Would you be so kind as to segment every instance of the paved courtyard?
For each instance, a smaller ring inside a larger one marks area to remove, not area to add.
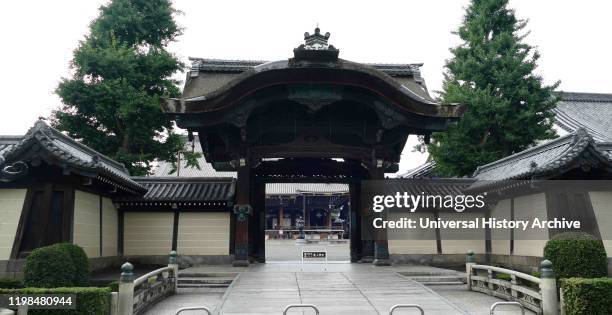
[[[234,315],[241,314],[282,314],[282,310],[289,304],[315,304],[322,314],[388,314],[390,307],[396,304],[420,304],[427,314],[469,314],[482,315],[489,314],[489,305],[501,300],[481,293],[467,291],[465,285],[427,287],[397,273],[436,273],[447,271],[436,267],[418,266],[404,266],[376,267],[370,264],[340,263],[348,258],[349,243],[324,246],[332,258],[332,262],[327,265],[320,263],[311,263],[303,265],[298,261],[303,247],[293,245],[293,241],[268,241],[267,246],[267,259],[277,261],[264,264],[254,264],[246,268],[236,268],[229,266],[205,266],[188,268],[180,272],[205,274],[234,272],[239,274],[225,293],[189,291],[182,290],[176,295],[169,298],[154,306],[146,315],[159,315],[174,314],[179,307],[194,306],[207,306],[216,314]],[[287,314],[314,314],[313,311],[300,309]],[[507,310],[501,309],[495,314],[520,314],[515,310]],[[419,314],[414,311],[402,310],[393,314]],[[323,244],[307,245],[307,249],[321,249]],[[187,315],[203,314],[202,312],[192,311],[181,313]]]
[[[284,307],[290,304],[315,304],[322,314],[386,314],[391,306],[400,303],[418,303],[425,309],[427,314],[464,314],[461,310],[454,305],[424,286],[396,274],[393,267],[375,267],[369,264],[330,264],[326,273],[319,265],[306,265],[303,271],[300,264],[286,263],[254,265],[246,272],[240,274],[219,307],[219,314],[280,314]],[[303,314],[301,309],[290,314]],[[313,312],[304,312],[304,314],[313,314]]]

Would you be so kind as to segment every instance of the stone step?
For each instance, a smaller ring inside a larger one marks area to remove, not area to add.
[[[179,272],[178,278],[199,278],[203,277],[208,278],[214,278],[218,277],[227,278],[235,278],[237,274],[235,273],[210,273],[190,272]]]
[[[178,288],[225,288],[229,287],[229,284],[223,283],[216,283],[218,284],[210,283],[190,283],[186,284],[178,284]]]
[[[205,293],[224,293],[227,289],[226,287],[222,287],[214,288],[216,287],[211,288],[207,287],[191,287],[183,288],[179,287],[178,289],[178,293],[181,294],[188,293],[186,294],[192,293],[196,293],[200,294]]]
[[[429,276],[450,276],[465,277],[465,273],[449,270],[448,271],[444,270],[440,270],[440,271],[403,271],[397,272],[400,274],[407,277]]]
[[[433,286],[452,285],[465,285],[465,283],[461,281],[434,281],[430,282],[418,282],[426,286]]]
[[[415,276],[409,277],[409,278],[418,282],[458,282],[456,281],[463,283],[465,278],[461,276],[455,275],[449,275],[447,276]]]
[[[188,277],[190,278],[184,277],[179,277],[178,279],[178,283],[181,284],[231,284],[234,278],[222,277]]]

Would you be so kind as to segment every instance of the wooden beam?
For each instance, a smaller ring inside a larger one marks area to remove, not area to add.
[[[27,190],[20,217],[15,236],[10,256],[10,259],[17,259],[18,257],[27,223],[27,219],[29,215],[32,204],[34,192],[34,188],[32,186],[27,188]]]

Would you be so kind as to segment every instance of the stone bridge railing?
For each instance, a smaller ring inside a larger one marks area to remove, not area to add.
[[[170,295],[175,294],[177,289],[178,267],[177,255],[175,251],[171,251],[169,258],[169,263],[167,267],[159,268],[134,280],[133,265],[127,262],[121,266],[122,271],[119,284],[118,294],[113,296],[111,306],[111,315],[119,314],[122,315],[136,315],[141,314],[153,305],[162,299]]]
[[[477,291],[509,301],[515,301],[538,314],[551,315],[555,315],[559,314],[559,303],[557,297],[557,288],[551,262],[547,260],[542,261],[541,266],[541,278],[512,270],[493,266],[475,264],[474,254],[470,251],[467,256],[466,266],[466,270],[468,290]],[[499,274],[510,275],[510,280],[501,279],[496,276]]]

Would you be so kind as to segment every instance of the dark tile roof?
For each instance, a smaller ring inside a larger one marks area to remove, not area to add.
[[[612,156],[612,94],[564,92],[559,94],[561,99],[554,110],[556,115],[555,121],[555,125],[564,130],[570,133],[574,133],[580,128],[585,129],[590,136],[598,143],[597,145],[607,154]],[[435,167],[435,162],[431,161],[424,164],[399,176],[405,178],[425,178],[432,177],[432,172]],[[609,149],[603,149],[605,147]]]
[[[463,195],[465,190],[471,186],[476,180],[469,178],[455,178],[433,179],[417,179],[411,180],[401,179],[389,179],[385,180],[383,188],[387,194],[393,195],[397,192],[406,192],[412,195],[419,195],[425,192],[431,195],[451,195],[449,196]]]
[[[203,154],[198,159],[200,169],[191,167],[186,167],[185,163],[181,163],[179,173],[180,177],[236,177],[236,172],[220,172],[215,170],[211,164],[207,162]],[[177,177],[177,172],[171,173],[173,167],[172,163],[164,161],[159,161],[153,171],[152,177]],[[193,144],[193,151],[199,153],[203,153],[198,137],[195,137]],[[191,142],[187,142],[184,150],[192,151]],[[186,142],[187,138],[185,138]]]
[[[593,137],[596,141],[612,141],[612,94],[580,93],[560,93],[561,99],[554,110],[556,115],[555,122],[558,126],[568,132],[572,132],[581,127],[586,129]]]
[[[405,173],[400,175],[399,177],[402,178],[412,179],[431,178],[433,175],[433,170],[435,169],[436,163],[435,161],[427,161],[427,162],[415,168],[410,170]]]
[[[245,71],[256,66],[266,63],[268,61],[241,60],[231,60],[215,59],[195,58],[191,57],[188,59],[192,62],[191,69],[197,71],[197,70],[213,72],[240,73]]]
[[[218,72],[233,73],[240,73],[257,66],[267,63],[269,61],[241,60],[234,60],[212,59],[189,57],[192,62],[191,70],[194,71]],[[367,65],[391,76],[412,77],[420,78],[420,68],[423,64],[422,63],[402,64],[367,63],[364,65]]]
[[[218,177],[214,178],[192,177],[133,177],[133,179],[147,189],[147,193],[140,197],[128,197],[117,200],[121,202],[150,203],[164,202],[181,204],[188,203],[217,203],[219,204],[233,201],[235,190],[235,179]]]
[[[309,195],[340,195],[349,193],[349,188],[348,184],[332,183],[268,183],[266,186],[266,195],[300,195],[304,194]]]
[[[14,148],[23,138],[23,136],[0,136],[0,159],[3,159],[2,158],[6,152],[8,152]]]
[[[579,158],[584,157],[592,161],[603,162],[612,166],[612,160],[609,152],[599,147],[594,140],[585,129],[579,128],[575,132],[512,155],[488,164],[478,167],[473,177],[479,180],[494,180],[529,179],[533,177],[543,178],[559,174],[574,167]]]
[[[2,153],[2,158],[6,161],[0,161],[0,165],[23,160],[31,161],[39,159],[51,164],[58,165],[67,169],[72,172],[89,177],[95,177],[104,182],[112,184],[126,191],[133,193],[143,193],[145,188],[133,181],[124,165],[117,162],[65,135],[59,131],[49,126],[44,121],[40,120],[19,140],[15,137],[0,137],[0,143],[7,146]]]

